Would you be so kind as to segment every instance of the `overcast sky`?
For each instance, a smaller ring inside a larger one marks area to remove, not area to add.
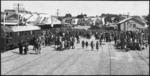
[[[88,15],[88,16],[92,16],[101,15],[101,13],[105,13],[122,14],[127,14],[128,11],[130,14],[131,15],[148,15],[149,13],[149,1],[1,1],[1,11],[4,11],[4,9],[13,9],[13,7],[15,3],[19,3],[23,4],[23,8],[24,6],[26,10],[34,12],[47,13],[49,13],[53,15],[56,15],[56,12],[58,8],[61,16],[62,14],[62,16],[66,14],[66,13],[70,13],[74,16],[77,16],[79,14],[84,13]]]

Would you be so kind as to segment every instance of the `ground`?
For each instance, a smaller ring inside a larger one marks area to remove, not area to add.
[[[33,47],[31,46],[29,47],[30,51],[29,50],[28,55],[19,55],[19,53],[18,49],[11,50],[3,53],[1,53],[1,74],[4,75],[149,75],[149,46],[147,49],[140,51],[135,51],[131,50],[128,52],[123,52],[125,51],[115,49],[114,44],[114,42],[103,42],[103,45],[99,47],[99,50],[94,49],[92,52],[90,46],[87,48],[82,49],[81,44],[75,44],[75,49],[66,50],[60,51],[56,51],[54,48],[54,46],[48,46],[42,47],[41,54],[37,55],[35,53],[32,49]],[[92,39],[96,44],[96,40],[92,37],[90,40],[81,38],[81,41],[84,40],[90,42]]]

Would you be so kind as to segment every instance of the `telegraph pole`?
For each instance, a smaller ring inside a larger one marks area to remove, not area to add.
[[[20,21],[19,17],[20,19],[19,14],[20,6],[23,6],[23,4],[18,3],[13,5],[17,6],[17,10],[18,18],[18,27],[19,25],[19,19]]]
[[[6,14],[4,14],[4,27],[5,25],[5,20]]]
[[[19,25],[19,4],[17,4],[18,8],[18,27]]]
[[[57,18],[59,14],[59,9],[57,9]]]
[[[128,31],[129,24],[129,20],[127,23],[127,29]],[[127,18],[129,18],[129,12],[127,12]]]

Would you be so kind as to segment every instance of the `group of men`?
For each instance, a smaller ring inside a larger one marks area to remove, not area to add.
[[[136,32],[138,31],[134,32],[132,31],[128,31],[126,32],[122,32],[117,35],[115,35],[114,41],[115,39],[115,44],[117,44],[117,46],[121,46],[121,49],[126,49],[129,50],[127,49],[137,50],[141,50],[148,46],[148,42],[149,38],[148,40],[149,36],[148,38],[149,34],[145,32]]]
[[[104,41],[109,42],[114,41],[114,45],[115,43],[116,47],[121,46],[121,49],[123,49],[130,46],[127,46],[131,43],[136,44],[138,43],[140,46],[144,45],[144,41],[149,40],[149,38],[148,40],[149,35],[148,33],[140,32],[131,32],[133,31],[125,32],[107,32],[109,31],[103,32],[95,31],[82,29],[78,29],[64,28],[51,28],[53,29],[44,30],[44,32],[40,35],[36,37],[33,37],[34,47],[35,52],[36,50],[36,54],[40,54],[41,47],[43,44],[43,46],[47,45],[45,46],[55,45],[55,46],[57,50],[68,49],[68,50],[72,47],[73,50],[75,47],[75,40],[78,43],[80,43],[80,36],[86,38],[90,39],[92,35],[96,37],[94,38],[100,40],[96,42],[96,47],[97,51],[99,49],[99,45],[102,45],[103,40]],[[82,41],[82,48],[86,47],[86,49],[89,45],[89,43],[86,41]],[[92,40],[90,43],[90,45],[92,50],[94,49],[95,44]],[[28,46],[25,47],[28,49]],[[130,47],[134,47],[136,46],[132,46]],[[21,46],[20,43],[19,46]]]
[[[23,43],[21,39],[19,43],[18,42],[19,50],[19,54],[23,54],[26,55],[29,49],[28,48],[29,43],[27,42]]]
[[[83,50],[85,46],[87,49],[89,45],[88,41],[84,41],[83,39],[82,44],[82,46]],[[95,46],[94,41],[91,41],[90,44],[92,52],[93,51]],[[99,43],[97,40],[96,45],[96,50],[99,50],[99,45],[102,45],[100,44]]]

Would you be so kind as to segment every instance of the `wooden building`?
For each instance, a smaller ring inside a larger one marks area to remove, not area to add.
[[[132,17],[125,19],[117,23],[118,29],[120,31],[139,31],[146,28],[147,26],[148,25],[144,22],[140,20],[133,17]]]

